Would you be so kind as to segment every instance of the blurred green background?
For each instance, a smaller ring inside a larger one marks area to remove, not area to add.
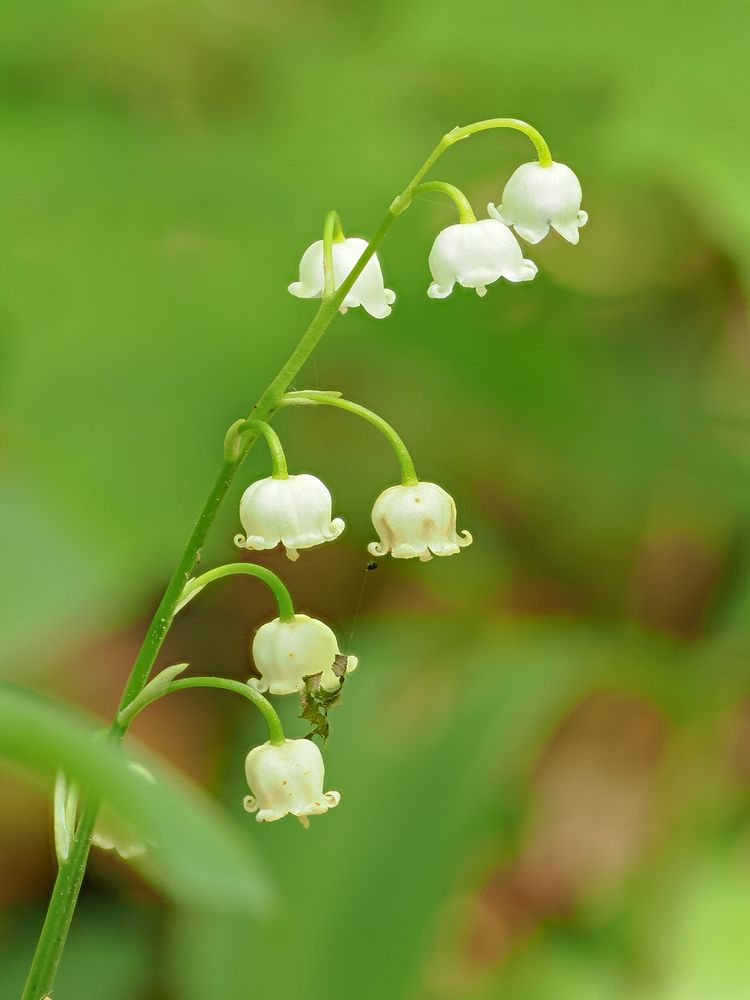
[[[110,717],[144,630],[214,473],[225,427],[245,413],[301,334],[313,308],[286,293],[302,250],[318,236],[325,211],[337,207],[349,235],[368,235],[443,131],[487,116],[514,115],[532,121],[581,179],[590,222],[575,249],[553,235],[527,253],[541,268],[535,282],[428,301],[427,255],[436,231],[455,220],[450,204],[425,196],[394,227],[380,253],[387,284],[399,294],[392,318],[378,323],[356,310],[335,322],[296,386],[339,389],[390,418],[412,448],[421,475],[448,488],[476,542],[458,558],[366,568],[370,504],[398,472],[386,445],[372,429],[339,412],[285,411],[276,421],[294,471],[314,471],[330,485],[349,528],[342,541],[290,563],[276,553],[259,559],[285,576],[301,608],[330,622],[361,664],[332,720],[326,786],[342,790],[342,806],[304,831],[290,820],[260,828],[241,809],[244,753],[264,735],[245,705],[211,692],[190,692],[151,708],[134,734],[219,799],[278,890],[276,911],[256,918],[173,902],[133,870],[100,853],[93,858],[54,1000],[243,1000],[250,997],[440,1000],[745,1000],[750,993],[750,812],[746,796],[750,762],[750,346],[747,315],[750,215],[746,2],[513,4],[476,3],[196,0],[6,0],[0,9],[0,528],[3,558],[2,675]],[[47,791],[8,761],[0,768],[0,995],[18,995],[53,876]],[[247,636],[273,612],[267,596],[253,581],[235,580],[208,591],[178,621],[160,660],[241,679],[248,676]],[[480,212],[532,150],[522,135],[497,131],[452,148],[432,176],[461,185]],[[202,556],[205,567],[233,558],[239,490],[269,469],[263,448],[255,448]],[[306,732],[285,704],[292,734]]]

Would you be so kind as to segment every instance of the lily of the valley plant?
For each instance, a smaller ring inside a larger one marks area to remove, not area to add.
[[[394,221],[424,192],[442,193],[454,202],[459,220],[437,234],[426,261],[432,279],[426,292],[432,300],[448,297],[457,284],[482,296],[501,279],[514,284],[533,280],[538,270],[516,237],[535,245],[553,229],[572,244],[588,218],[581,208],[581,187],[571,168],[553,161],[547,144],[536,128],[516,119],[496,118],[453,129],[443,137],[401,193],[392,202],[373,237],[346,236],[337,212],[326,215],[321,236],[300,256],[299,279],[288,286],[292,295],[321,302],[294,351],[250,410],[250,417],[236,421],[226,434],[221,465],[141,647],[109,731],[110,741],[121,744],[134,717],[157,699],[186,688],[215,687],[241,695],[259,709],[268,730],[268,741],[248,751],[244,769],[250,791],[243,808],[265,824],[293,815],[306,827],[311,816],[321,816],[339,804],[339,791],[326,790],[323,755],[310,733],[288,738],[270,701],[263,695],[304,697],[313,689],[324,712],[338,700],[341,688],[357,665],[357,657],[341,651],[335,634],[326,623],[296,610],[290,594],[278,575],[249,561],[227,563],[193,578],[194,566],[219,507],[249,451],[262,436],[270,450],[270,476],[246,486],[237,515],[243,530],[233,541],[248,553],[282,546],[291,560],[340,537],[346,524],[335,512],[330,490],[317,476],[306,472],[289,474],[282,444],[270,421],[287,406],[305,412],[327,405],[363,418],[380,431],[393,449],[401,481],[388,483],[372,505],[372,523],[378,538],[368,545],[371,556],[424,560],[455,555],[473,541],[458,515],[453,497],[442,485],[420,479],[403,440],[383,417],[335,391],[289,389],[336,315],[360,306],[376,320],[390,316],[397,294],[386,286],[377,252]],[[245,683],[219,677],[181,677],[187,665],[166,667],[151,677],[162,643],[176,615],[214,581],[232,575],[251,575],[269,586],[276,600],[279,615],[259,628],[250,642],[256,673]],[[42,1000],[50,993],[86,868],[90,845],[114,849],[125,859],[148,852],[148,843],[118,820],[114,804],[98,802],[60,775],[55,793],[55,840],[60,868],[22,1000]],[[477,132],[506,127],[524,133],[534,145],[537,160],[521,165],[506,183],[498,206],[488,205],[488,218],[477,219],[466,195],[450,182],[423,179],[447,149]]]

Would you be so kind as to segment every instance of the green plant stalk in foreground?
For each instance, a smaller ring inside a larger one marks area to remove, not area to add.
[[[129,677],[110,730],[110,739],[117,744],[124,738],[128,723],[120,721],[120,714],[143,690],[193,571],[201,549],[222,502],[242,463],[261,433],[259,422],[267,422],[273,417],[289,387],[318,344],[359,275],[377,250],[395,219],[409,207],[423,177],[450,146],[476,132],[494,128],[511,128],[523,132],[534,142],[540,164],[547,167],[552,161],[548,146],[539,133],[527,123],[512,118],[496,118],[458,127],[445,134],[410,182],[391,204],[385,217],[350,273],[337,290],[332,286],[331,243],[341,234],[337,216],[330,212],[324,227],[324,254],[325,288],[319,308],[295,349],[253,407],[246,420],[253,423],[245,427],[232,448],[228,433],[225,456],[194,527],[150,625]],[[85,800],[68,856],[60,866],[21,1000],[44,1000],[51,992],[84,877],[99,805],[98,800]]]

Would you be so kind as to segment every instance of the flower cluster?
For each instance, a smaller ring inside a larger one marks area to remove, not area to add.
[[[534,262],[524,257],[522,248],[511,229],[529,244],[537,244],[553,229],[571,244],[578,244],[580,228],[588,221],[587,213],[581,210],[582,190],[576,174],[567,165],[551,161],[525,163],[516,169],[504,187],[501,205],[487,204],[488,218],[477,221],[466,198],[452,185],[436,182],[429,185],[430,190],[440,190],[456,199],[461,215],[461,221],[442,230],[437,236],[430,251],[428,264],[433,280],[426,292],[431,299],[448,298],[456,284],[475,290],[480,297],[485,296],[487,287],[502,278],[513,283],[530,281],[539,270]],[[396,293],[386,288],[378,258],[372,255],[341,302],[341,312],[361,304],[372,317],[381,318],[389,316]],[[300,264],[300,280],[289,285],[291,294],[304,298],[322,298],[324,291],[324,243],[319,240],[305,251]],[[366,241],[358,238],[344,238],[342,233],[340,240],[332,244],[334,288],[339,288],[367,247]]]
[[[454,185],[438,182],[415,186],[390,208],[395,216],[422,190],[441,191],[455,201],[461,221],[442,230],[435,239],[428,260],[432,280],[426,294],[435,300],[448,297],[457,283],[484,296],[488,286],[502,278],[511,283],[530,281],[538,273],[536,264],[525,257],[517,237],[535,245],[552,229],[575,245],[588,216],[581,209],[581,186],[569,167],[553,161],[543,140],[526,124],[518,122],[535,141],[540,152],[539,162],[525,163],[515,171],[505,186],[500,205],[488,204],[488,218],[477,220],[466,197]],[[383,419],[338,395],[312,392],[290,393],[281,404],[325,403],[347,409],[369,420],[388,437],[401,463],[402,483],[385,488],[373,505],[372,522],[379,538],[367,546],[371,556],[428,561],[434,556],[452,556],[473,541],[470,532],[457,530],[456,506],[451,496],[438,484],[417,480],[410,457],[398,435]],[[309,474],[288,476],[284,461],[272,477],[250,485],[242,496],[239,515],[246,534],[235,536],[238,546],[259,551],[282,544],[289,558],[296,561],[300,551],[337,539],[345,523],[332,515],[332,495],[320,480]],[[336,637],[326,624],[297,613],[289,620],[276,619],[260,627],[251,646],[259,677],[249,681],[257,691],[281,696],[302,691],[311,676],[317,676],[323,692],[336,692],[358,661],[340,654]],[[341,312],[361,305],[372,317],[384,318],[390,315],[396,293],[386,288],[379,260],[366,240],[345,237],[336,213],[322,239],[312,244],[301,257],[298,280],[288,290],[300,298],[331,298],[346,283],[336,302]],[[245,773],[254,795],[245,799],[245,808],[256,813],[258,821],[272,821],[292,813],[307,825],[307,816],[325,812],[340,802],[338,792],[323,793],[323,761],[319,749],[308,740],[285,740],[281,745],[270,742],[249,752]]]
[[[339,518],[331,519],[332,499],[328,488],[315,476],[304,474],[281,480],[269,478],[251,484],[243,494],[240,504],[240,518],[247,533],[235,535],[235,543],[241,548],[267,550],[282,544],[290,560],[298,559],[300,549],[308,549],[337,538],[343,530],[344,522]],[[415,481],[411,483],[387,487],[376,500],[372,512],[372,523],[380,539],[369,544],[368,549],[372,555],[383,556],[390,553],[396,559],[415,558],[425,561],[435,556],[453,555],[473,540],[469,531],[456,532],[456,502],[443,488],[433,483]]]
[[[403,451],[404,483],[386,488],[375,501],[371,518],[379,538],[368,545],[370,555],[423,560],[455,554],[473,541],[468,531],[457,532],[455,503],[450,495],[436,483],[418,481],[411,473],[412,463],[400,439],[381,418],[336,396],[326,399],[311,393],[315,400],[360,410],[387,428]],[[332,517],[333,504],[329,490],[317,477],[307,474],[289,475],[283,458],[271,477],[252,483],[241,496],[239,514],[245,533],[234,537],[238,547],[263,551],[281,544],[289,558],[296,561],[300,552],[336,539],[344,529],[344,521]],[[307,693],[310,682],[316,683],[323,704],[334,703],[342,683],[358,666],[357,656],[341,654],[336,636],[326,623],[304,614],[296,613],[267,622],[257,630],[250,647],[258,675],[247,682],[255,692],[279,696]],[[339,803],[338,792],[323,792],[324,766],[320,749],[309,739],[286,740],[282,743],[270,741],[251,750],[246,760],[246,777],[253,794],[245,799],[245,808],[260,822],[271,822],[291,813],[307,827],[309,815],[322,814]],[[272,435],[275,454],[283,454],[279,440]],[[201,581],[191,581],[190,594],[197,594]],[[290,404],[303,401],[293,397],[285,401]]]
[[[453,199],[460,219],[437,234],[427,260],[432,278],[426,293],[432,300],[449,297],[456,285],[475,290],[480,297],[501,278],[513,284],[533,280],[538,266],[525,256],[518,238],[535,245],[553,230],[574,245],[588,216],[581,209],[582,189],[572,169],[553,160],[544,139],[533,127],[514,119],[492,119],[450,131],[403,193],[395,199],[373,242],[345,236],[337,212],[327,214],[322,237],[305,250],[299,266],[299,280],[289,285],[289,292],[300,298],[325,300],[308,331],[314,341],[336,312],[360,306],[378,320],[390,316],[396,296],[385,284],[376,249],[388,226],[424,192],[439,192]],[[296,611],[285,585],[270,569],[245,562],[216,568],[187,583],[175,606],[175,614],[218,577],[240,572],[262,579],[274,591],[280,614],[258,628],[251,641],[251,653],[257,673],[245,684],[220,678],[173,679],[186,665],[167,669],[140,693],[143,706],[171,687],[217,686],[239,691],[261,711],[268,726],[270,740],[247,753],[245,772],[251,793],[243,804],[262,823],[293,815],[306,827],[310,816],[322,814],[340,804],[338,791],[324,791],[324,761],[312,735],[328,736],[327,712],[339,699],[343,684],[359,663],[356,656],[341,653],[335,632],[321,620]],[[234,536],[237,547],[253,552],[282,547],[292,562],[303,552],[338,539],[346,526],[341,517],[334,517],[331,492],[319,478],[308,473],[289,474],[282,443],[268,421],[280,408],[328,405],[353,413],[376,427],[390,443],[400,467],[401,481],[384,489],[373,503],[371,519],[377,536],[367,547],[370,557],[428,560],[457,554],[473,541],[470,532],[458,529],[455,500],[441,485],[419,479],[403,440],[382,417],[336,392],[305,390],[284,392],[307,355],[302,349],[307,335],[254,411],[260,419],[239,420],[229,428],[225,442],[225,462],[238,465],[255,437],[264,436],[272,459],[272,474],[247,486],[238,505],[243,532]],[[499,205],[487,205],[488,218],[477,219],[466,196],[451,183],[421,180],[445,147],[479,130],[505,126],[523,131],[535,143],[539,161],[521,164],[505,185]],[[302,696],[303,716],[317,726],[303,739],[288,739],[266,696]],[[108,816],[103,816],[94,841],[131,857],[145,847],[133,836],[107,828]]]

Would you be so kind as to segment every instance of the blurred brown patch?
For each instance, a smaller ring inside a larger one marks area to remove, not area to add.
[[[727,735],[727,754],[731,770],[737,778],[744,782],[750,781],[750,698],[746,698],[735,710],[730,720]]]
[[[472,906],[466,948],[468,961],[480,964],[497,963],[542,920],[567,914],[584,895],[623,877],[638,858],[647,841],[654,822],[654,783],[664,741],[664,724],[654,708],[643,701],[607,694],[596,694],[577,707],[564,722],[545,751],[537,767],[524,842],[517,860],[495,871],[484,884]]]
[[[665,531],[646,538],[638,554],[633,580],[633,605],[635,617],[649,627],[673,633],[686,638],[695,638],[701,634],[709,607],[722,577],[725,561],[722,552],[710,547],[694,536]]]
[[[0,826],[0,856],[2,860],[2,876],[0,880],[0,910],[22,900],[36,898],[41,886],[45,886],[52,876],[53,869],[50,821],[50,809],[38,790],[29,786],[26,776],[17,776],[9,770],[2,770],[0,774],[0,799],[3,804],[3,822]]]

